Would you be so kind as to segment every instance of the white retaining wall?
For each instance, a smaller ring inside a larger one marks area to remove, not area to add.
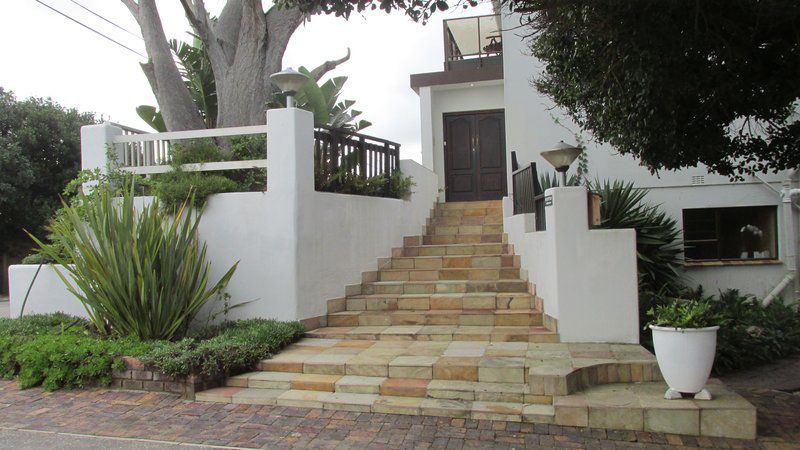
[[[359,283],[362,271],[375,270],[378,258],[391,256],[391,248],[401,246],[403,236],[420,234],[437,196],[437,180],[433,172],[410,160],[400,161],[401,170],[414,178],[413,194],[406,200],[315,192],[314,187],[313,160],[313,118],[310,113],[297,109],[277,109],[268,111],[268,191],[217,194],[210,197],[199,228],[199,237],[208,244],[207,260],[211,262],[212,280],[217,280],[237,260],[239,265],[227,288],[232,304],[253,301],[243,307],[232,310],[228,318],[270,317],[287,320],[313,318],[327,313],[327,300],[344,296],[345,285]],[[51,267],[45,266],[34,284],[26,309],[26,314],[59,311],[85,316],[82,305],[68,292]],[[9,268],[11,312],[13,317],[18,314],[36,265],[16,265]],[[101,136],[112,136],[106,125],[85,127],[82,137],[95,133]]]
[[[544,313],[558,320],[558,331],[562,342],[595,342],[638,343],[639,333],[635,229],[609,230],[588,229],[587,190],[583,187],[549,188],[544,194],[553,200],[546,208],[546,231],[534,231],[534,214],[513,215],[512,203],[509,197],[504,198],[504,226],[516,254],[520,255],[522,268],[528,272],[529,280],[536,285],[536,294],[544,300]]]

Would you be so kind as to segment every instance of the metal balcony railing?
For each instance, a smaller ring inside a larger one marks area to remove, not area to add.
[[[485,59],[502,55],[502,39],[499,14],[444,20],[445,66],[449,70],[460,61],[469,60],[474,60],[480,65]]]

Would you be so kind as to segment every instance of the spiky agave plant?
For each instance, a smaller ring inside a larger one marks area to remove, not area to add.
[[[215,284],[209,286],[209,263],[205,261],[206,245],[200,243],[196,232],[203,210],[191,214],[186,202],[173,213],[164,210],[157,200],[140,208],[134,205],[134,188],[125,189],[122,197],[114,197],[108,189],[100,187],[91,197],[82,196],[84,211],[80,216],[74,207],[64,203],[65,214],[53,226],[53,231],[66,241],[66,255],[51,251],[34,237],[37,244],[57,262],[64,267],[56,271],[68,288],[84,305],[92,321],[100,332],[136,336],[143,340],[172,339],[182,336],[201,308],[225,288],[239,263],[234,264]]]

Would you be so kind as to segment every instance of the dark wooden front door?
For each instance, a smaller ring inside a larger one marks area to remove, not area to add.
[[[471,201],[500,199],[507,194],[506,177],[504,112],[500,111],[488,111],[484,112],[449,114],[444,115],[444,133],[445,185],[446,201]]]

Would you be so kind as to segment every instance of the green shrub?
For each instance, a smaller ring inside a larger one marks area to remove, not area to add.
[[[647,312],[654,319],[648,324],[662,327],[679,328],[702,328],[714,326],[719,324],[717,318],[713,313],[709,303],[701,300],[693,300],[675,299],[665,304],[656,306]]]
[[[48,250],[40,241],[36,240],[49,255],[65,266],[57,272],[69,289],[86,307],[92,321],[100,333],[136,336],[143,340],[168,339],[182,336],[201,308],[226,286],[236,267],[232,266],[217,283],[209,286],[209,263],[205,262],[206,244],[200,245],[197,236],[197,228],[203,212],[191,215],[185,207],[171,214],[163,210],[157,201],[135,211],[133,191],[131,187],[118,202],[107,189],[97,189],[101,195],[91,200],[81,195],[86,207],[85,221],[72,206],[65,205],[66,218],[54,226],[54,231],[67,242],[67,257]],[[68,272],[74,282],[74,287],[68,283],[63,271]]]
[[[82,329],[88,328],[89,322],[81,318],[63,313],[57,312],[58,313],[26,315],[20,318],[0,318],[0,336],[32,336],[51,333],[59,333],[71,328]]]
[[[304,327],[298,322],[285,322],[263,319],[254,319],[245,321],[229,322],[203,331],[203,337],[215,333],[220,333],[213,337],[203,340],[188,338],[175,342],[159,342],[146,354],[141,356],[141,361],[168,375],[175,376],[185,376],[191,374],[201,374],[209,376],[225,375],[253,369],[259,361],[266,358],[286,345],[297,340],[303,335]]]
[[[46,390],[80,387],[95,383],[106,385],[110,383],[113,369],[124,369],[120,356],[138,354],[146,351],[147,346],[131,339],[100,340],[90,336],[69,333],[57,335],[42,335],[23,343],[17,347],[16,362],[19,367],[18,380],[22,389],[42,385]]]
[[[179,209],[187,198],[191,198],[191,205],[195,207],[201,207],[210,195],[218,193],[238,191],[237,183],[226,177],[218,174],[198,172],[184,172],[177,169],[170,172],[158,175],[153,190],[153,194],[167,207],[171,209]]]
[[[21,345],[34,338],[27,336],[8,335],[10,336],[0,336],[0,377],[7,379],[10,379],[17,375],[19,371],[19,367],[17,363],[17,354]]]
[[[318,170],[315,176],[316,191],[332,192],[344,194],[371,196],[378,196],[402,199],[407,198],[411,193],[411,189],[415,184],[412,177],[406,176],[399,170],[394,172],[388,179],[381,175],[368,178],[362,178],[350,172],[343,170],[331,175],[327,175]]]

